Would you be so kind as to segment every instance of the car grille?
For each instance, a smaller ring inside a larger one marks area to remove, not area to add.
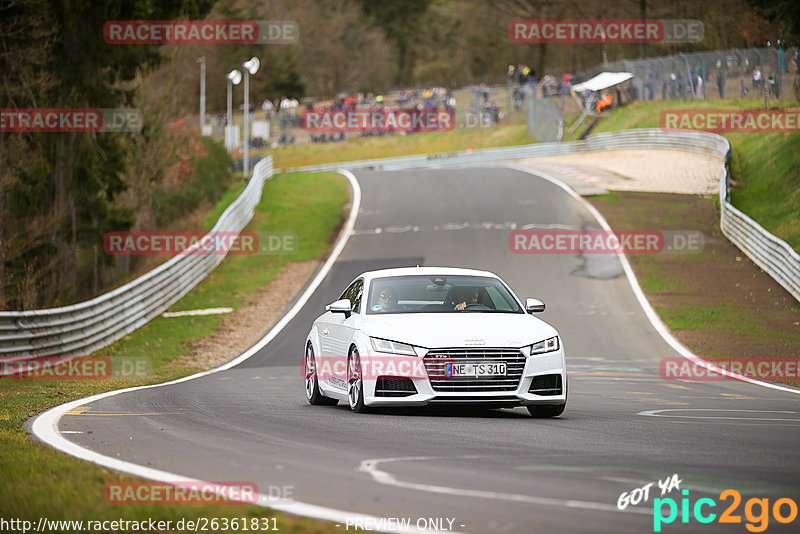
[[[403,397],[412,395],[417,393],[415,386],[410,378],[379,376],[376,382],[375,396],[382,397]]]
[[[562,395],[562,378],[560,374],[549,374],[547,375],[541,375],[534,377],[528,392],[533,394],[544,396]]]
[[[433,390],[437,392],[493,392],[516,391],[525,366],[525,357],[518,349],[506,348],[455,348],[451,349],[433,349],[424,358],[427,373]],[[445,369],[446,363],[482,363],[487,361],[500,362],[507,362],[507,376],[497,377],[445,377]]]

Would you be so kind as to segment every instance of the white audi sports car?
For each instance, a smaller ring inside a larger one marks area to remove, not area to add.
[[[530,314],[544,311],[545,305],[537,299],[527,298],[524,305],[498,276],[490,272],[454,268],[410,267],[367,272],[357,277],[313,324],[306,341],[303,367],[307,399],[313,405],[333,405],[346,400],[353,411],[361,413],[378,406],[411,406],[437,403],[466,404],[494,407],[526,406],[533,417],[553,417],[563,414],[567,398],[567,376],[563,344],[555,328]]]

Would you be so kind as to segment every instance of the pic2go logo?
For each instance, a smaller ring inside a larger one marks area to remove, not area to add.
[[[768,498],[751,498],[744,504],[744,515],[748,522],[744,525],[748,531],[758,533],[768,529],[770,514],[778,523],[787,524],[793,522],[798,516],[798,504],[790,498],[780,498],[774,501],[770,510],[770,502]],[[689,490],[682,490],[683,499],[681,499],[680,510],[681,523],[689,523],[693,517],[696,522],[706,524],[714,521],[718,516],[710,510],[718,505],[712,498],[700,498],[691,506],[689,495]],[[653,505],[653,532],[662,532],[661,524],[672,524],[678,517],[678,504],[673,498],[654,498]],[[719,517],[718,523],[729,523],[738,524],[742,523],[742,516],[735,514],[742,500],[741,494],[736,490],[728,489],[720,493],[719,500],[723,502],[731,498],[732,502]],[[668,510],[668,515],[664,516],[665,506]]]

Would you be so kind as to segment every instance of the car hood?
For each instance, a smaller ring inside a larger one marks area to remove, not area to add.
[[[556,330],[545,322],[527,314],[465,312],[463,313],[429,313],[395,314],[383,316],[366,315],[361,330],[367,335],[429,348],[462,347],[468,346],[483,347],[510,347],[519,348],[557,335]]]

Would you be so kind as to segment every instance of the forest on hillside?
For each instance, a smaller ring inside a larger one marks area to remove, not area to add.
[[[0,107],[4,110],[35,108],[139,108],[144,114],[143,129],[134,133],[73,132],[51,133],[0,131],[0,310],[31,309],[69,304],[113,286],[130,266],[97,249],[107,231],[156,229],[218,197],[226,186],[228,155],[184,128],[174,128],[175,119],[197,115],[200,73],[197,58],[206,57],[207,110],[224,110],[226,98],[224,74],[253,55],[260,57],[262,72],[250,80],[250,94],[263,98],[330,97],[342,92],[382,92],[392,89],[427,86],[459,87],[484,82],[504,82],[507,65],[528,64],[541,74],[580,71],[607,60],[657,56],[680,52],[762,46],[768,41],[800,45],[800,3],[793,0],[716,0],[708,3],[689,0],[407,0],[201,0],[127,1],[0,0]],[[114,45],[103,41],[103,25],[110,20],[190,20],[296,20],[301,32],[297,43],[281,45]],[[696,19],[704,22],[704,41],[691,44],[522,44],[510,42],[507,25],[513,19]],[[217,174],[198,175],[198,160]],[[233,105],[241,105],[241,91],[236,91]]]

